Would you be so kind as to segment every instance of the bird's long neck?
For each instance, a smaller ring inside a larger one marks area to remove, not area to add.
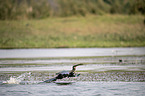
[[[77,67],[73,67],[71,71],[69,72],[75,72],[76,68]]]

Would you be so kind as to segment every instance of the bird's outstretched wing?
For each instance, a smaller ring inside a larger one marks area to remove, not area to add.
[[[50,79],[44,81],[44,82],[49,83],[57,80],[55,77]]]

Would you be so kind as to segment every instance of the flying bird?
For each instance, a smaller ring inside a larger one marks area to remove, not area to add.
[[[58,79],[62,79],[68,77],[68,78],[71,77],[77,77],[81,74],[75,74],[76,67],[84,64],[81,63],[79,64],[77,64],[73,66],[71,71],[62,71],[58,73],[55,73],[58,75],[56,77],[49,79],[43,82],[52,82],[57,80]]]

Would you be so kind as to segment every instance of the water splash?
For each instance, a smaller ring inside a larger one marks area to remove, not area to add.
[[[31,72],[27,72],[29,73],[24,73],[17,77],[15,77],[11,76],[9,80],[3,82],[3,83],[8,84],[20,84],[26,77],[28,77],[26,78],[31,77]]]

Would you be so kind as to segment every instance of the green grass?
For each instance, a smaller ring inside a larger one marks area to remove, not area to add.
[[[64,18],[56,17],[38,20],[24,20],[4,21],[0,21],[0,48],[60,48],[64,47],[66,48],[73,47],[71,48],[82,47],[132,47],[145,46],[145,25],[143,24],[144,16],[138,15],[103,15],[101,16],[89,15],[85,17],[78,16],[80,17],[70,17]]]

